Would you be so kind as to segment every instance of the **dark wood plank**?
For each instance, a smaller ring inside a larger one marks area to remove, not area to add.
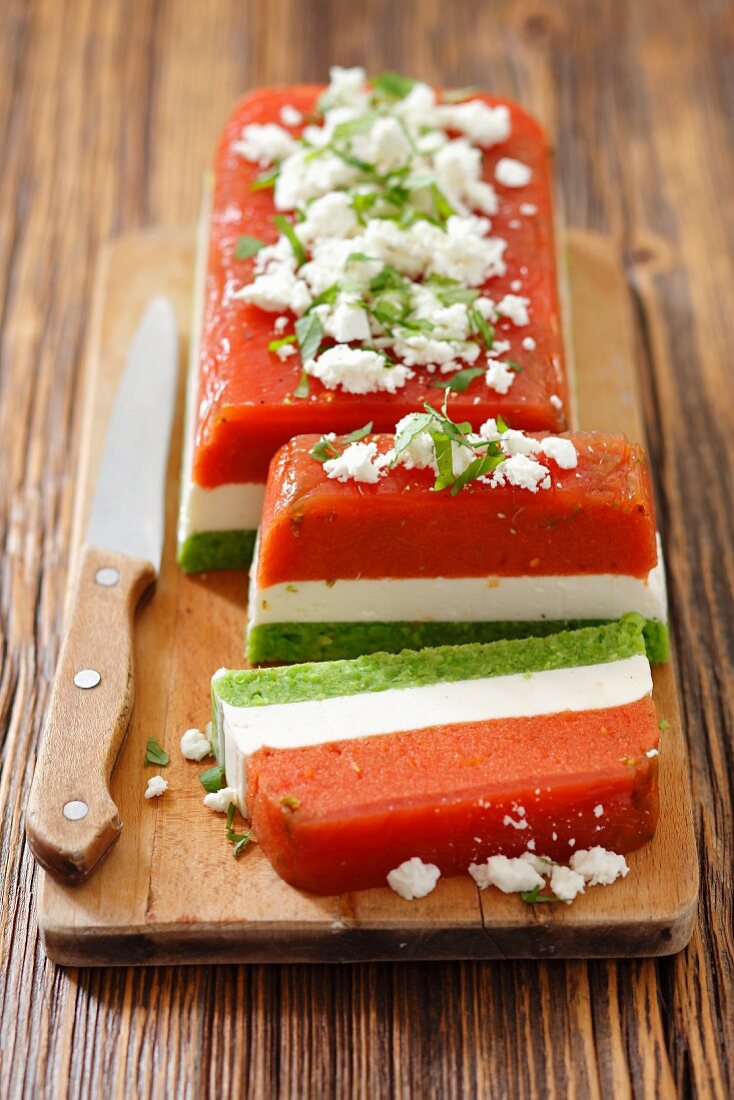
[[[0,853],[0,1094],[10,1096],[166,1095],[331,1096],[729,1096],[734,1090],[733,791],[732,469],[734,431],[730,354],[734,338],[731,304],[734,87],[732,7],[726,0],[543,0],[367,1],[353,6],[334,0],[108,0],[6,0],[0,7],[0,526],[0,735],[2,742]],[[614,233],[625,248],[636,299],[639,363],[669,556],[671,590],[702,858],[701,924],[689,950],[672,960],[617,964],[427,964],[60,973],[42,959],[33,922],[34,871],[22,837],[22,815],[59,638],[73,488],[80,365],[97,247],[107,235],[146,224],[187,225],[195,218],[200,176],[229,103],[245,86],[265,80],[319,78],[331,59],[403,68],[450,85],[477,81],[527,102],[553,130],[568,221]]]

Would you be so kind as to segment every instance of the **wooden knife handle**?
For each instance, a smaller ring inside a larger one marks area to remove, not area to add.
[[[142,596],[157,577],[150,562],[87,546],[83,548],[26,815],[26,831],[31,848],[38,862],[55,877],[72,884],[82,883],[119,834],[122,824],[109,791],[109,779],[128,726],[134,695],[133,658],[133,631],[136,608]],[[141,786],[145,776],[141,766]]]

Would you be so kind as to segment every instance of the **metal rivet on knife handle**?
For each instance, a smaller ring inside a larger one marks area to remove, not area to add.
[[[91,689],[97,687],[101,680],[101,675],[96,669],[81,669],[74,675],[74,682],[77,687],[83,689]]]
[[[100,568],[95,575],[95,580],[97,584],[106,587],[111,587],[117,585],[120,579],[120,574],[118,570],[114,568]]]
[[[80,800],[71,800],[64,805],[63,810],[64,817],[72,821],[80,820],[86,817],[88,812],[88,805],[84,802]]]

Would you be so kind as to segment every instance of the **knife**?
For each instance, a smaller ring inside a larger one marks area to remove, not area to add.
[[[133,340],[111,416],[85,541],[81,551],[39,756],[26,813],[26,833],[35,858],[53,876],[73,885],[83,882],[120,833],[122,823],[109,791],[110,776],[127,730],[134,697],[133,632],[137,604],[159,575],[163,545],[166,471],[176,397],[178,366],[176,321],[172,305],[166,298],[156,298],[149,304]]]

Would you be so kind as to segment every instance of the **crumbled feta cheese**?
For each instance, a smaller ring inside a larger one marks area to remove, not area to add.
[[[275,333],[278,334],[282,333],[288,326],[289,319],[286,315],[282,315],[277,317],[274,323],[273,328]]]
[[[368,96],[366,84],[366,74],[364,69],[360,67],[354,67],[346,68],[338,66],[332,66],[329,71],[330,83],[324,95],[322,107],[330,107],[334,105],[343,105],[355,107],[361,110],[366,109],[368,105]]]
[[[497,887],[504,893],[522,892],[544,887],[544,879],[525,858],[509,858],[503,855],[496,855],[488,858],[485,864],[471,864],[467,870],[481,890],[485,889],[490,885]]]
[[[603,804],[597,804],[593,810],[594,816],[598,818],[604,815],[604,809]]]
[[[344,392],[360,394],[383,391],[394,393],[403,386],[413,374],[411,370],[400,364],[390,367],[386,366],[384,357],[373,351],[337,344],[324,352],[315,359],[310,359],[303,366],[308,374],[320,380],[327,389],[341,388]]]
[[[165,793],[169,786],[168,782],[160,775],[156,775],[147,780],[147,788],[144,795],[145,799],[151,799],[155,797],[159,797]]]
[[[244,128],[240,140],[233,143],[232,149],[248,161],[256,163],[263,167],[267,167],[290,156],[299,147],[291,134],[276,124],[271,123],[263,124],[251,123]]]
[[[445,232],[436,226],[413,225],[411,232],[425,243],[428,254],[428,261],[425,272],[455,279],[470,287],[479,286],[491,277],[504,275],[506,270],[504,255],[507,242],[503,239],[486,236],[490,223],[485,219],[472,216],[463,217],[455,215],[448,218]]]
[[[341,298],[328,318],[324,327],[327,334],[331,336],[339,343],[346,343],[369,340],[371,336],[369,318],[366,312],[348,300]]]
[[[420,133],[427,128],[433,129],[440,125],[435,93],[430,86],[419,81],[411,89],[407,96],[396,104],[394,108],[395,115],[403,120],[414,138],[417,139]]]
[[[289,358],[297,354],[297,348],[292,344],[285,344],[276,349],[276,354],[280,360],[284,362]]]
[[[281,312],[285,309],[290,308],[290,303],[297,281],[295,274],[286,265],[281,265],[270,273],[258,275],[253,282],[245,285],[232,295],[233,299],[241,300],[270,312]]]
[[[237,804],[237,792],[235,788],[229,787],[223,787],[219,791],[206,794],[203,800],[204,805],[208,808],[219,813],[227,813],[229,808],[230,804]]]
[[[332,191],[316,199],[308,206],[305,219],[294,228],[299,238],[305,245],[319,237],[340,238],[350,237],[356,232],[359,225],[348,195],[341,191]]]
[[[521,162],[514,159],[505,157],[500,159],[497,163],[495,169],[495,177],[500,184],[506,187],[517,188],[525,186],[529,183],[532,177],[532,170],[526,165]]]
[[[522,203],[519,207],[519,212],[524,216],[534,216],[537,212],[537,206],[533,204],[529,203]]]
[[[200,761],[207,756],[211,755],[212,751],[212,747],[208,738],[199,729],[191,728],[186,731],[182,736],[180,742],[181,751],[184,757],[188,760]]]
[[[480,100],[473,100],[466,103],[441,105],[438,110],[440,122],[448,129],[463,133],[473,142],[484,147],[489,147],[504,141],[510,136],[511,126],[509,109],[504,104],[492,107]]]
[[[587,850],[580,850],[571,857],[571,867],[590,885],[609,885],[615,882],[618,877],[624,877],[630,872],[625,857],[597,846]]]
[[[303,117],[302,113],[289,103],[282,107],[280,114],[281,122],[286,126],[294,127],[300,125],[303,121]]]
[[[274,194],[274,205],[279,211],[291,210],[302,206],[311,200],[335,190],[350,186],[359,181],[359,170],[350,165],[332,153],[327,152],[312,160],[308,160],[310,150],[299,147],[298,151],[283,161],[275,183]]]
[[[505,815],[503,818],[503,826],[510,826],[517,830],[523,830],[528,828],[528,822],[522,817],[518,820],[513,819],[510,815]]]
[[[437,151],[433,158],[433,165],[437,184],[451,204],[463,214],[474,208],[492,217],[498,210],[498,199],[493,187],[481,179],[482,161],[480,150],[471,146],[465,138],[448,142]]]
[[[378,172],[385,174],[402,167],[410,160],[412,149],[410,139],[396,118],[378,118],[365,138],[366,149],[357,148],[357,153],[372,163]]]
[[[488,365],[485,376],[486,385],[496,392],[503,395],[507,393],[514,382],[515,377],[515,373],[506,363],[492,358],[487,358]]]
[[[539,875],[547,877],[551,874],[553,867],[553,862],[546,857],[542,857],[535,855],[532,849],[535,845],[535,841],[528,841],[528,850],[522,854],[520,858],[530,864]]]
[[[529,322],[528,308],[529,302],[528,298],[511,294],[507,294],[497,303],[496,308],[497,313],[511,320],[514,325],[519,326],[526,326]]]
[[[412,857],[388,873],[387,878],[388,885],[397,893],[406,900],[412,900],[424,897],[433,891],[441,874],[439,868],[433,864],[425,863],[418,857]]]
[[[346,447],[344,451],[337,457],[326,461],[323,467],[328,477],[343,482],[350,480],[374,484],[379,480],[380,473],[373,463],[377,453],[377,445],[373,442],[368,443],[356,442]]]
[[[541,451],[541,444],[539,441],[519,430],[509,429],[498,436],[503,452],[509,456],[517,454],[532,455]]]
[[[563,408],[563,403],[561,399],[558,395],[554,394],[549,397],[550,404],[555,408],[559,410]]]
[[[418,469],[429,468],[436,470],[435,449],[433,441],[429,433],[424,431],[417,434],[400,454],[398,461],[409,469],[414,468]],[[395,429],[396,438],[404,429],[409,429],[414,418],[421,414],[409,414],[397,423]]]
[[[653,748],[653,749],[647,751],[645,755],[649,758],[653,758],[659,755],[659,753],[657,749]]]
[[[522,346],[524,350],[531,351],[536,350],[536,342],[534,338],[528,336],[522,339]]]
[[[549,436],[542,440],[540,445],[543,452],[547,457],[552,459],[561,469],[574,469],[578,464],[578,457],[575,446],[570,439]]]
[[[534,459],[522,454],[514,454],[506,459],[503,463],[494,469],[488,479],[490,484],[494,486],[508,484],[526,489],[533,493],[550,487],[551,481],[548,469],[540,463]]]
[[[566,866],[556,865],[552,870],[550,885],[552,891],[558,899],[570,904],[578,894],[584,893],[585,887],[584,878],[578,873]]]

